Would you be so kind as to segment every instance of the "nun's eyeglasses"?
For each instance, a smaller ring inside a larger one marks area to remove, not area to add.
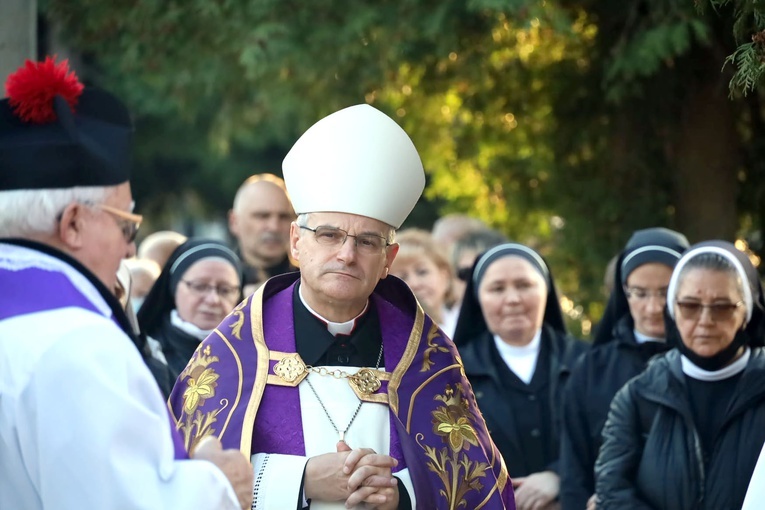
[[[194,281],[181,280],[189,289],[193,293],[200,297],[205,296],[211,292],[215,292],[221,299],[228,300],[234,300],[238,298],[239,294],[239,287],[224,285],[213,285],[209,283]]]
[[[704,309],[708,309],[711,317],[713,321],[726,321],[730,319],[738,308],[745,304],[741,301],[734,303],[722,303],[704,304],[699,302],[689,301],[677,301],[676,304],[680,313],[684,319],[691,320],[698,320]]]
[[[640,301],[647,301],[651,298],[654,297],[662,301],[666,301],[667,295],[667,288],[664,288],[653,290],[640,287],[625,287],[624,290],[625,294],[628,299],[634,299]]]

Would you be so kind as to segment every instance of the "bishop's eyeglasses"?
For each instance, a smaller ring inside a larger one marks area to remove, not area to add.
[[[307,226],[299,225],[300,228],[313,232],[317,243],[325,246],[338,247],[342,246],[348,237],[353,238],[356,248],[360,253],[369,254],[375,254],[380,253],[383,248],[390,245],[384,237],[374,234],[368,233],[353,235],[342,229],[334,227],[324,226],[320,226],[314,229]]]

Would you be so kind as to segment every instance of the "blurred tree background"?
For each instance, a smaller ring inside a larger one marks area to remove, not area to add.
[[[762,250],[765,120],[758,83],[762,71],[763,19],[756,2],[721,0],[648,0],[629,2],[606,0],[376,0],[299,2],[295,0],[40,0],[41,17],[68,47],[82,56],[81,76],[122,96],[135,114],[138,144],[134,188],[140,210],[152,220],[148,227],[163,228],[171,217],[224,217],[237,186],[249,174],[266,171],[280,173],[280,161],[296,138],[317,119],[350,104],[369,102],[398,120],[416,142],[428,175],[426,196],[406,225],[428,228],[439,214],[461,212],[480,217],[512,238],[533,245],[546,256],[566,296],[570,318],[597,319],[603,308],[602,281],[606,263],[621,247],[634,229],[663,225],[683,231],[692,242],[710,238],[738,239],[754,256]]]

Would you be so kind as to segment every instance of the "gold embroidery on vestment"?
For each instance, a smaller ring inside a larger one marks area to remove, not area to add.
[[[462,396],[463,390],[461,384],[457,383],[454,387],[447,385],[443,394],[433,397],[446,405],[436,408],[432,413],[433,432],[442,437],[447,446],[439,449],[420,443],[425,434],[417,433],[415,438],[419,446],[423,449],[428,460],[427,464],[430,470],[435,473],[443,485],[443,489],[438,493],[446,498],[449,508],[467,507],[465,496],[472,491],[480,491],[484,486],[480,479],[485,478],[490,467],[488,463],[471,460],[465,452],[472,446],[478,446],[478,439],[472,422],[476,419],[470,411],[468,400]]]
[[[409,408],[407,414],[406,430],[411,433],[411,423],[413,411],[416,398],[421,391],[436,378],[443,373],[456,368],[460,368],[458,364],[453,364],[443,368],[437,372],[433,374],[416,389],[412,394],[409,404]]]
[[[261,285],[257,291],[250,297],[250,312],[251,330],[257,357],[256,375],[241,428],[240,449],[245,458],[250,459],[252,446],[252,436],[257,412],[265,390],[269,373],[269,351],[264,339],[262,313],[263,296],[266,285]]]
[[[205,401],[214,397],[219,375],[209,366],[220,359],[212,355],[210,345],[198,349],[185,369],[181,372],[179,379],[185,382],[187,386],[182,396],[183,402],[181,416],[176,425],[177,429],[182,433],[185,447],[190,453],[200,440],[215,433],[213,425],[217,420],[217,416],[228,406],[228,400],[224,399],[220,401],[221,407],[204,413],[198,408],[204,405]]]
[[[248,299],[245,299],[238,305],[233,309],[232,314],[236,316],[237,320],[230,326],[232,334],[237,340],[241,340],[241,330],[244,324],[245,319],[245,315],[243,310],[247,303]]]
[[[449,349],[444,346],[436,344],[433,340],[437,338],[443,338],[438,327],[435,323],[432,324],[427,336],[427,345],[430,346],[424,350],[423,357],[423,363],[420,371],[425,372],[429,370],[433,367],[434,363],[431,359],[431,355],[436,352],[441,352],[448,353]]]
[[[274,374],[285,383],[286,386],[297,386],[307,375],[306,365],[297,353],[278,353],[271,351],[270,356],[271,360],[280,359],[273,368]]]
[[[407,343],[404,353],[393,371],[390,382],[388,386],[388,393],[389,405],[394,414],[398,415],[399,409],[398,389],[402,379],[409,369],[419,349],[424,323],[425,315],[423,310],[418,303],[414,324]]]

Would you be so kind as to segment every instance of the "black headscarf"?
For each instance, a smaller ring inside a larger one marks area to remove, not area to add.
[[[509,256],[518,256],[528,261],[543,277],[547,285],[547,298],[543,320],[544,324],[565,335],[566,328],[552,274],[543,258],[535,251],[521,244],[515,243],[507,243],[492,248],[477,258],[468,280],[453,338],[454,343],[459,347],[483,335],[488,330],[478,298],[478,289],[488,267],[497,260]]]
[[[137,317],[142,332],[152,336],[172,310],[176,308],[175,301],[175,291],[184,274],[194,263],[207,258],[220,258],[229,262],[234,268],[238,276],[241,275],[241,264],[239,259],[233,251],[220,241],[208,239],[192,239],[175,248],[141,307]]]
[[[667,341],[677,348],[696,365],[705,370],[712,371],[721,369],[730,362],[742,346],[763,346],[765,342],[764,334],[765,322],[765,300],[761,283],[756,269],[746,255],[729,242],[716,240],[696,244],[688,249],[675,268],[669,285],[665,318],[665,326],[667,330]],[[683,268],[688,262],[697,256],[710,253],[723,256],[733,265],[744,283],[743,296],[747,314],[745,327],[737,332],[733,341],[726,349],[711,357],[699,357],[683,343],[675,322],[675,302],[679,284],[679,278]]]
[[[623,317],[630,315],[629,305],[624,290],[629,274],[640,266],[649,263],[661,263],[673,268],[689,245],[685,235],[669,229],[659,227],[635,231],[618,257],[615,269],[614,287],[612,291],[601,321],[596,332],[593,345],[608,343],[614,336],[614,328]]]

